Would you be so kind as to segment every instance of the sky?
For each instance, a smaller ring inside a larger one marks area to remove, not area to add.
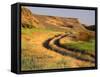
[[[66,9],[54,8],[50,8],[36,7],[28,6],[27,8],[31,10],[32,13],[42,15],[46,15],[53,16],[64,17],[77,18],[79,19],[82,24],[91,25],[95,25],[95,11],[93,10],[87,10],[73,9]]]

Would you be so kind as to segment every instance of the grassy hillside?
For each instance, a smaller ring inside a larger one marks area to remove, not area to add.
[[[52,69],[67,68],[71,68],[88,67],[94,67],[95,65],[96,64],[87,61],[83,61],[72,57],[70,56],[65,56],[56,52],[56,51],[49,49],[43,46],[44,42],[45,42],[49,39],[54,37],[60,34],[60,35],[62,34],[69,33],[69,36],[61,39],[62,40],[61,44],[66,47],[67,46],[68,46],[75,49],[76,48],[78,48],[80,50],[85,50],[93,52],[93,53],[95,56],[94,51],[95,51],[94,48],[95,42],[94,40],[90,41],[91,38],[94,38],[95,35],[93,34],[96,32],[88,30],[85,28],[84,27],[77,18],[67,18],[52,16],[38,15],[31,12],[28,8],[24,7],[22,7],[21,12],[21,42],[21,48],[22,52],[21,57],[21,70],[35,70]]]

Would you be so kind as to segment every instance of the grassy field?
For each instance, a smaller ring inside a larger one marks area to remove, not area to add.
[[[80,58],[89,60],[89,61],[95,61],[95,59],[93,58],[95,56],[95,39],[91,38],[90,40],[86,41],[75,40],[75,39],[74,40],[73,39],[72,40],[69,37],[65,37],[60,40],[60,44],[63,48],[67,49],[73,52],[73,53],[76,53],[77,55],[80,56]],[[78,53],[77,53],[78,52]],[[80,53],[80,54],[79,53]],[[79,54],[79,55],[78,54]]]
[[[61,45],[65,48],[70,48],[82,51],[86,51],[86,52],[94,54],[95,50],[95,39],[91,39],[88,41],[71,41],[67,43],[67,41],[63,41],[65,42]]]
[[[65,68],[69,68],[88,67],[94,66],[94,64],[93,63],[81,61],[76,59],[69,56],[64,56],[52,50],[50,50],[44,47],[43,44],[46,40],[55,36],[56,35],[65,33],[62,31],[56,31],[48,29],[40,29],[34,28],[30,29],[26,28],[22,28],[22,37],[21,35],[22,39],[21,37],[22,42],[21,47],[22,47],[21,50],[22,48],[21,61],[21,70],[25,71],[26,70],[37,70],[50,69]]]
[[[63,37],[59,38],[58,41],[60,38],[63,42],[63,43],[61,42],[62,45],[66,47],[67,46],[68,46],[75,49],[78,48],[80,51],[85,50],[94,54],[94,47],[95,43],[94,40],[93,40],[86,42],[85,41],[92,37],[94,37],[95,32],[94,31],[92,32],[83,27],[83,26],[79,20],[80,19],[71,17],[73,18],[68,17],[68,18],[53,16],[39,15],[32,12],[31,11],[28,7],[22,7],[21,10],[21,69],[22,71],[35,70],[53,69],[66,68],[72,68],[89,67],[94,67],[95,65],[95,63],[90,61],[89,61],[91,58],[90,54],[88,57],[87,54],[83,55],[79,52],[78,53],[73,50],[64,49],[66,50],[65,51],[57,49],[62,53],[60,53],[56,50],[55,49],[55,44],[58,48],[63,49],[65,48],[59,47],[57,40],[56,40],[51,43],[54,44],[54,47],[50,47],[50,42],[47,42],[47,40],[51,39],[51,41],[59,35],[59,37],[66,34],[66,35],[70,35],[63,41]],[[89,58],[89,60],[87,61],[83,60],[83,57],[84,58]],[[95,59],[93,54],[92,60],[93,59],[92,61]],[[66,53],[67,51],[70,53],[71,51],[71,54],[70,54]],[[84,40],[84,42],[82,41],[78,41],[80,40]],[[77,43],[76,41],[73,41],[77,39]],[[80,59],[80,55],[82,58],[82,59]],[[67,54],[65,55],[64,55],[65,53]],[[74,56],[73,55],[74,52]],[[74,40],[71,40],[72,39]]]

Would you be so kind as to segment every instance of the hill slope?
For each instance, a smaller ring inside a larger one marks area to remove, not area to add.
[[[88,38],[92,36],[94,36],[94,32],[92,32],[88,30],[81,24],[77,18],[66,18],[62,17],[50,16],[41,15],[33,14],[28,8],[22,7],[21,14],[21,19],[22,27],[27,28],[42,28],[40,29],[44,28],[42,29],[48,29],[60,31],[70,32],[75,34],[76,38],[78,38],[82,40],[86,40]]]
[[[86,49],[88,44],[86,42],[89,42],[88,39],[93,36],[94,31],[91,31],[87,29],[81,24],[77,18],[68,18],[52,16],[48,16],[35,14],[30,11],[30,10],[25,7],[22,7],[21,14],[21,51],[22,49],[21,58],[21,69],[22,71],[31,70],[36,70],[51,69],[72,68],[87,67],[91,67],[95,66],[94,60],[95,59],[90,57],[92,56],[83,53],[83,49],[81,52],[81,50],[77,52],[76,51],[77,48],[79,49],[80,47],[79,43],[76,42],[78,42],[82,41],[81,46],[81,47],[84,46],[83,44],[85,43],[85,49]],[[62,47],[63,45],[67,45],[65,46],[68,47],[68,42],[73,43],[74,40],[75,42],[77,43],[73,46],[78,45],[78,47],[76,47],[75,46],[73,50],[66,48]],[[93,62],[93,63],[90,61],[91,59]],[[67,54],[67,50],[69,51]],[[94,41],[93,41],[94,43],[96,42]],[[94,56],[96,55],[94,54],[93,54]],[[88,61],[86,61],[87,58]],[[59,41],[61,40],[62,42]],[[86,52],[88,52],[87,50]],[[95,52],[94,50],[93,52]],[[82,60],[83,58],[84,60]],[[61,44],[61,47],[60,45]],[[71,54],[68,54],[69,53]]]

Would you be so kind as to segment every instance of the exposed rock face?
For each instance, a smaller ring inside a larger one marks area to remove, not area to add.
[[[41,26],[42,28],[41,24],[38,19],[34,16],[30,10],[26,8],[22,8],[21,11],[21,19],[22,27],[27,28],[34,28],[32,27],[37,28],[39,28]]]

